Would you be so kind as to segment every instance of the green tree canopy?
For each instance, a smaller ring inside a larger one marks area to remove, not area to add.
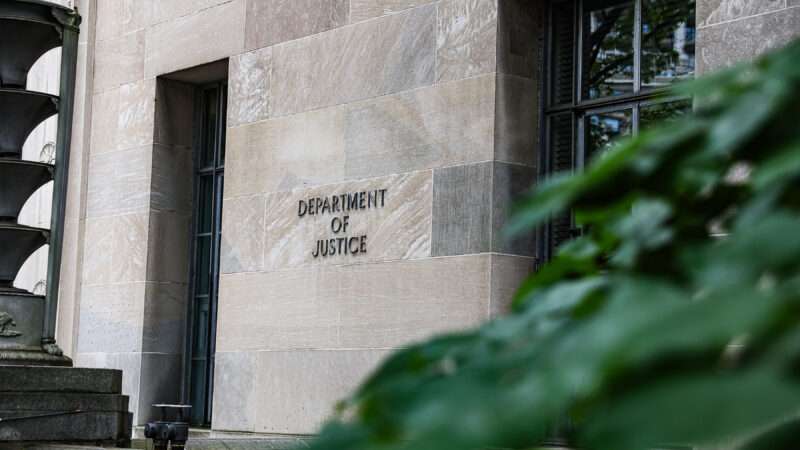
[[[557,214],[572,210],[586,233],[563,246],[556,257],[523,284],[517,295],[514,312],[472,331],[442,336],[394,353],[350,398],[341,403],[336,419],[326,425],[311,449],[383,450],[396,449],[432,450],[535,447],[557,432],[575,446],[588,449],[635,450],[674,444],[696,445],[731,441],[748,450],[795,449],[800,405],[800,179],[800,42],[756,61],[676,87],[674,94],[695,97],[695,114],[649,130],[614,147],[581,173],[557,175],[539,186],[518,206],[509,233],[528,233]]]

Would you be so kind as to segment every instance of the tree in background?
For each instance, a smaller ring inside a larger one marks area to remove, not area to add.
[[[637,450],[673,444],[702,445],[723,442],[726,448],[773,450],[796,449],[800,428],[796,421],[800,409],[800,93],[800,41],[757,61],[679,86],[673,94],[694,96],[695,113],[646,131],[601,155],[583,173],[553,176],[521,203],[510,225],[511,234],[528,233],[555,215],[571,210],[585,233],[561,247],[557,256],[523,284],[517,295],[514,312],[472,331],[439,337],[395,353],[348,399],[340,405],[337,418],[324,427],[311,449],[400,449],[431,450],[536,447],[556,433],[572,446],[588,449]]]

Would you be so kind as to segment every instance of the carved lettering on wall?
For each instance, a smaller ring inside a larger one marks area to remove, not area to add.
[[[312,257],[317,258],[325,258],[337,255],[349,255],[358,256],[367,254],[367,235],[348,235],[352,213],[360,212],[383,208],[386,202],[387,189],[377,189],[373,190],[338,194],[322,197],[314,197],[298,200],[298,217],[317,216],[332,216],[330,223],[330,236],[317,240],[312,251]]]

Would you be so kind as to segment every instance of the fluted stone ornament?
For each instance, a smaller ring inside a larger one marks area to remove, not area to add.
[[[39,0],[2,0],[0,4],[0,27],[3,31],[0,41],[0,365],[72,365],[54,341],[69,156],[80,16],[72,9]],[[58,113],[58,125],[54,165],[22,160],[22,148],[30,133],[44,121]],[[61,46],[60,86],[58,96],[25,90],[30,69],[45,52]],[[44,297],[14,287],[13,282],[22,266],[33,253],[49,243],[47,291]],[[52,218],[49,230],[25,226],[18,223],[19,212],[32,194],[49,181],[54,181]]]

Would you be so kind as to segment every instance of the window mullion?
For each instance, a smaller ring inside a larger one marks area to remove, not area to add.
[[[580,104],[583,100],[583,60],[585,39],[583,21],[583,0],[575,0],[574,30],[576,37],[576,41],[574,61],[575,78],[576,82],[574,87],[573,100],[574,105]]]
[[[634,93],[638,94],[641,89],[642,42],[642,34],[643,0],[635,0],[634,23],[634,76],[633,85]]]

